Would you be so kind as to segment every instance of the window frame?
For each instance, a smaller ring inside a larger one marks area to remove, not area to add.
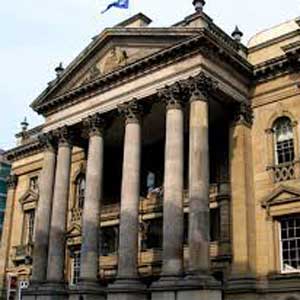
[[[294,216],[295,219],[298,215],[299,218],[300,216],[299,214],[287,214],[289,215],[280,216],[277,220],[278,224],[277,228],[278,240],[279,246],[278,244],[279,254],[280,263],[279,261],[280,269],[280,273],[283,274],[300,274],[300,263],[299,265],[299,269],[291,270],[286,270],[284,267],[283,248],[282,229],[282,223],[283,219],[291,218]],[[299,258],[299,263],[300,261],[300,256]],[[300,237],[299,235],[299,239],[300,241]]]
[[[279,116],[279,117],[275,119],[272,126],[273,138],[273,149],[274,161],[274,165],[278,166],[281,165],[287,164],[291,164],[295,162],[296,154],[296,148],[295,146],[296,142],[295,137],[295,133],[293,123],[290,117],[286,116]],[[290,142],[288,141],[292,140],[293,158],[293,159],[289,161],[279,162],[279,158],[280,158],[279,154],[278,145],[279,143],[277,135],[277,131],[276,126],[277,128],[277,123],[279,123],[279,121],[283,120],[286,119],[289,123],[292,135],[292,139],[287,140],[286,140],[280,143],[286,142]]]

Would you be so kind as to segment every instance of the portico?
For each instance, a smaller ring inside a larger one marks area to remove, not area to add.
[[[41,259],[47,253],[35,251],[33,255],[33,270],[38,268],[32,288],[26,294],[38,294],[42,297],[66,297],[68,293],[63,273],[65,266],[66,230],[66,208],[70,182],[71,151],[74,146],[85,149],[87,161],[85,199],[82,216],[81,267],[78,288],[72,291],[72,297],[77,294],[92,299],[101,297],[111,299],[142,299],[152,292],[153,299],[161,299],[166,293],[175,299],[178,289],[184,285],[187,290],[207,289],[212,291],[214,299],[220,299],[220,286],[212,276],[210,259],[209,192],[211,182],[228,182],[227,162],[218,166],[218,162],[228,155],[229,145],[222,148],[224,155],[217,151],[211,151],[213,139],[208,136],[229,134],[230,108],[236,112],[241,104],[219,101],[216,97],[220,92],[217,81],[202,71],[195,76],[178,81],[157,91],[157,93],[145,99],[135,99],[118,105],[116,109],[105,113],[96,113],[71,126],[67,126],[45,133],[41,141],[47,141],[44,156],[49,157],[44,164],[44,180],[49,183],[40,185],[41,196],[46,191],[48,196],[53,192],[52,207],[52,215],[50,223],[41,223],[46,229],[35,232],[37,241],[42,241],[45,230],[50,235],[48,257]],[[112,159],[108,150],[116,147],[123,148],[123,166],[120,181],[120,208],[118,262],[116,281],[107,287],[99,280],[101,265],[99,258],[101,245],[99,237],[101,208],[105,202],[107,186],[104,186],[107,168],[104,163],[105,159]],[[152,282],[151,289],[145,282],[139,271],[139,247],[140,200],[149,170],[157,175],[156,186],[162,186],[163,208],[163,224],[162,263],[160,279]],[[188,190],[189,216],[188,247],[189,251],[188,264],[184,263],[184,192]],[[37,211],[37,220],[43,219],[48,209],[46,205]],[[154,145],[165,144],[164,152],[152,157],[147,149],[163,152],[163,148]],[[164,166],[155,164],[155,161],[164,161]],[[182,291],[179,297],[187,297]],[[48,191],[54,181],[53,190]],[[152,169],[146,169],[153,164]],[[158,179],[164,173],[164,178]]]

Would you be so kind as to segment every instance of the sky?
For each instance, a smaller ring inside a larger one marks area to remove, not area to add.
[[[101,12],[112,0],[10,0],[1,2],[0,13],[0,147],[6,150],[15,146],[15,134],[20,131],[20,123],[26,115],[31,128],[43,122],[43,118],[35,113],[28,105],[46,88],[48,82],[55,78],[54,68],[62,61],[65,67],[75,58],[80,51],[88,45],[92,37],[100,33],[105,27],[110,27],[141,11],[153,20],[152,26],[170,26],[195,11],[191,0],[130,0],[130,10],[112,9],[102,16]],[[243,42],[247,43],[248,39],[257,32],[296,17],[300,16],[300,0],[206,0],[205,12],[212,18],[217,25],[230,34],[236,25],[245,33]]]

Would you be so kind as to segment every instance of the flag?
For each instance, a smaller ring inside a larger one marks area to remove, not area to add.
[[[117,0],[117,1],[110,3],[105,10],[101,12],[102,14],[109,10],[110,8],[115,7],[124,9],[128,9],[129,5],[129,0]]]

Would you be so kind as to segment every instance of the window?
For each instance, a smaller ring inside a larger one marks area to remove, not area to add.
[[[288,117],[279,117],[275,122],[273,127],[273,131],[275,136],[275,160],[276,164],[281,164],[293,162],[295,157],[294,149],[294,145],[293,128],[291,121]]]
[[[82,174],[77,178],[76,183],[76,204],[78,208],[83,209],[84,205],[85,193],[86,183],[85,176]]]
[[[39,185],[38,182],[38,176],[33,176],[35,177],[31,177],[30,180],[30,189],[35,192],[38,192]]]
[[[215,242],[220,240],[220,208],[213,208],[215,209],[210,209],[210,238],[211,242]]]
[[[146,221],[145,221],[140,225],[142,234],[141,233],[142,239],[142,250],[144,251],[148,249],[162,249],[163,237],[163,222],[162,218],[156,218],[158,219],[154,219]]]
[[[102,227],[100,232],[101,248],[101,255],[103,256],[107,256],[116,254],[118,247],[118,239],[119,231],[118,226],[112,226],[108,227]]]
[[[80,259],[81,261],[81,255],[80,251],[77,251],[72,253],[72,257],[71,274],[71,278],[70,285],[73,286],[77,286],[78,282],[79,282],[80,274],[80,268],[81,264]]]
[[[295,215],[293,216],[284,217],[280,219],[280,233],[281,255],[281,259],[282,271],[287,273],[292,272],[300,272],[300,215]]]
[[[24,240],[25,244],[29,244],[33,243],[34,239],[34,232],[35,214],[35,210],[27,210],[29,211],[25,211],[25,217],[24,236]]]

